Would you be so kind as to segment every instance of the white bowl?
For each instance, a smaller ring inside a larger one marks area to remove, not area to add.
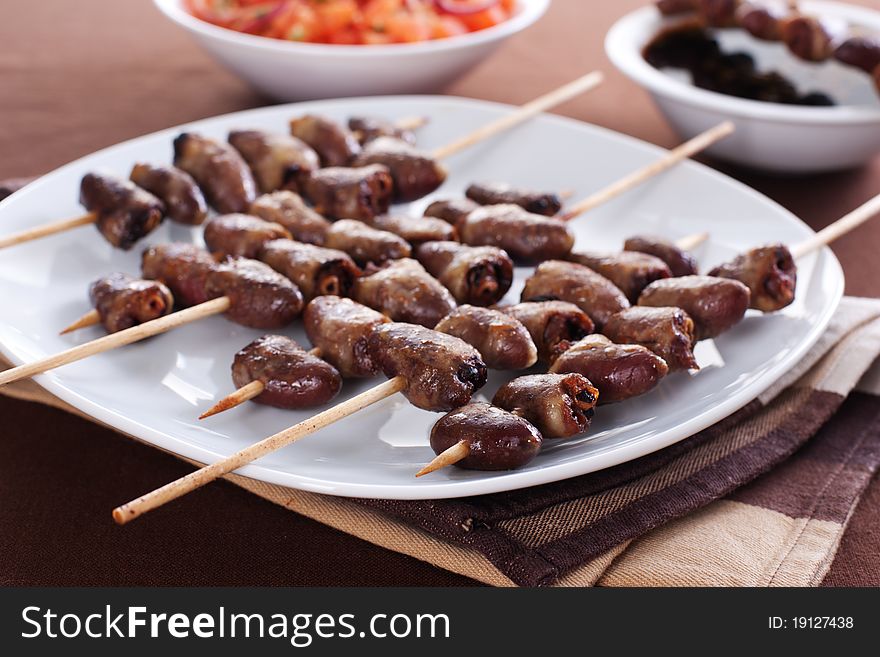
[[[880,99],[869,75],[833,61],[817,65],[804,62],[791,55],[781,43],[765,43],[752,38],[741,29],[714,31],[725,51],[746,50],[754,56],[760,70],[777,70],[792,80],[800,91],[823,91],[830,94],[839,104],[833,107],[794,106],[742,99],[698,88],[691,84],[686,74],[653,68],[642,56],[642,49],[659,30],[681,18],[663,18],[654,6],[649,6],[636,11],[619,20],[608,33],[605,43],[606,52],[617,68],[649,91],[658,107],[682,138],[689,138],[726,119],[736,123],[736,132],[706,151],[715,157],[762,170],[790,173],[804,173],[842,169],[864,164],[880,152]],[[804,12],[832,20],[840,20],[880,35],[880,12],[833,2],[805,1],[800,4]]]
[[[508,20],[494,27],[460,36],[410,44],[372,45],[332,45],[292,42],[241,33],[213,25],[194,17],[184,9],[182,0],[154,0],[157,7],[171,20],[188,31],[219,62],[266,94],[281,101],[365,95],[435,92],[489,56],[504,40],[534,23],[545,13],[550,0],[519,0],[520,10]]]

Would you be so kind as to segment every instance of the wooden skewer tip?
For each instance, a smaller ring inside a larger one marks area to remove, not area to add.
[[[62,330],[58,335],[65,335],[80,329],[96,325],[100,323],[100,316],[97,310],[93,309]]]
[[[438,455],[428,464],[416,473],[414,477],[420,477],[438,470],[452,465],[462,460],[468,456],[470,452],[470,448],[466,440],[461,440],[445,450]]]

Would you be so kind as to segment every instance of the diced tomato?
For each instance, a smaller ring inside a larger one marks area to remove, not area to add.
[[[472,14],[461,15],[459,18],[471,31],[476,31],[492,27],[506,20],[508,16],[505,10],[499,6],[495,6],[483,11]]]

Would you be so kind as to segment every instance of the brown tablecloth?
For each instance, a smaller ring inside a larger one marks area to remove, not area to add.
[[[151,516],[150,521],[117,529],[106,510],[185,473],[190,468],[176,459],[77,418],[40,406],[0,398],[0,583],[25,585],[88,584],[461,585],[471,581],[366,543],[269,504],[226,483],[210,486]],[[45,0],[40,3],[21,3],[0,22],[0,119],[0,178],[37,174],[111,143],[175,124],[269,102],[218,67],[183,34],[164,21],[147,0],[121,3],[110,0]],[[612,128],[669,147],[677,141],[645,94],[615,71],[604,56],[601,43],[611,22],[643,1],[594,2],[555,0],[548,15],[447,91],[457,94],[518,104],[593,67],[608,72],[605,87],[560,109],[561,113]],[[777,200],[818,229],[880,190],[880,160],[864,169],[804,179],[779,179],[726,170]],[[875,481],[853,518],[825,584],[836,585],[880,585],[880,482]],[[847,274],[847,294],[880,297],[880,221],[838,241],[834,246]]]

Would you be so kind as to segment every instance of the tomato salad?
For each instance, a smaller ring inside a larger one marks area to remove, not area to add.
[[[353,45],[408,43],[451,37],[485,29],[508,20],[516,11],[516,0],[185,0],[185,6],[192,15],[209,23],[240,32],[278,39],[300,42]]]

